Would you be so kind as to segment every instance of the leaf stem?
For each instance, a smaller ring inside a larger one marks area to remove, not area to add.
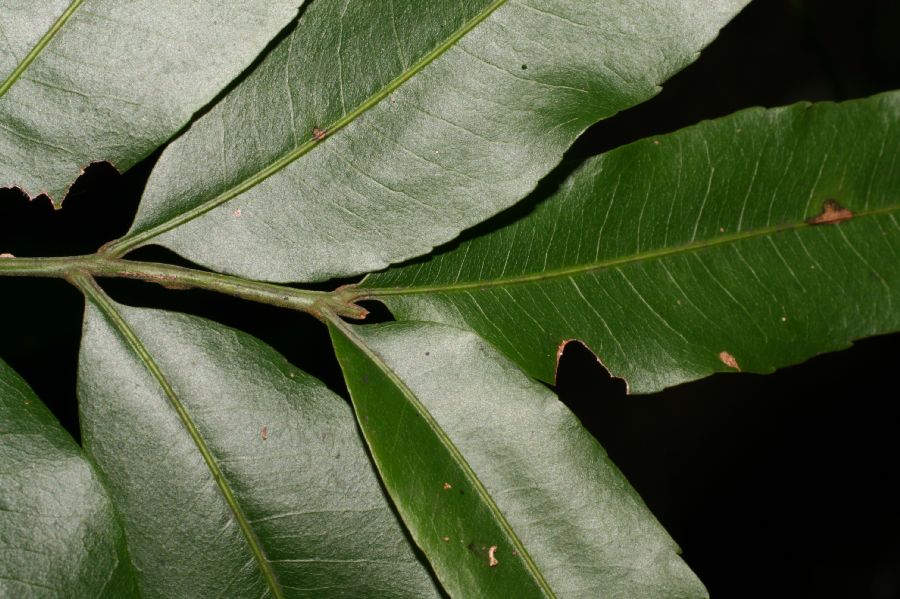
[[[0,258],[0,276],[21,276],[63,278],[68,279],[79,273],[95,277],[135,279],[159,284],[165,287],[177,289],[204,289],[260,303],[306,312],[323,321],[325,311],[356,319],[364,318],[368,312],[363,308],[344,301],[332,293],[300,289],[227,275],[166,264],[126,260],[95,255],[64,257],[18,258],[6,256]]]

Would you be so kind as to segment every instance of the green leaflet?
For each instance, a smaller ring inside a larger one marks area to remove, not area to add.
[[[654,96],[660,83],[690,62],[747,0],[684,0],[663,5],[647,0],[590,1],[474,0],[426,3],[412,1],[318,0],[305,12],[297,28],[267,56],[258,68],[165,151],[150,179],[130,233],[106,249],[117,256],[144,244],[158,243],[215,270],[273,281],[318,280],[370,271],[423,253],[524,197],[555,164],[577,135],[593,122]]]
[[[301,0],[259,3],[248,0],[192,3],[169,0],[88,0],[58,1],[5,0],[0,15],[0,187],[16,186],[32,196],[44,193],[60,205],[71,183],[91,162],[108,161],[121,170],[127,170],[182,128],[190,117],[247,67],[271,39],[296,16]]]
[[[676,547],[599,445],[551,391],[529,378],[479,336],[442,324],[413,322],[354,327],[335,319],[331,325],[332,338],[349,386],[359,423],[384,482],[414,539],[428,556],[442,585],[453,597],[656,597],[705,597],[705,589],[676,554]]]
[[[124,537],[109,497],[92,463],[28,386],[7,364],[0,360],[0,526],[0,597],[104,597],[115,599],[136,596],[135,578],[129,563]]]
[[[900,297],[900,193],[900,92],[839,104],[798,105],[771,110],[754,109],[614,150],[585,164],[551,197],[509,226],[446,248],[431,257],[366,278],[359,293],[385,301],[398,319],[441,321],[477,331],[535,377],[552,382],[558,351],[567,340],[579,339],[591,348],[614,375],[625,379],[633,392],[644,393],[725,370],[764,372],[847,346],[855,338],[898,330],[900,317],[894,298]],[[806,221],[820,213],[830,198],[854,213],[849,221],[811,226]]]
[[[89,297],[81,352],[78,387],[84,443],[103,471],[122,520],[143,596],[324,597],[429,597],[438,595],[426,566],[419,562],[384,494],[362,446],[347,405],[316,380],[292,367],[281,355],[251,336],[198,318],[115,304],[88,282],[81,283]]]

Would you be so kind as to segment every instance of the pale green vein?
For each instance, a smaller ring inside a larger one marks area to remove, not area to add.
[[[85,0],[74,0],[58,18],[32,49],[6,79],[0,85],[0,98],[9,90],[56,35],[83,2]]]
[[[363,338],[357,335],[353,327],[347,324],[338,316],[326,314],[330,324],[361,350],[392,382],[421,417],[441,444],[449,453],[454,462],[460,467],[468,481],[494,517],[522,559],[541,591],[551,598],[556,596],[552,589],[515,532],[490,494],[459,450],[440,425],[412,391],[377,352],[370,348]]]
[[[671,247],[667,247],[573,266],[493,279],[489,280],[407,287],[349,287],[342,295],[342,299],[349,301],[387,296],[453,292],[512,286],[569,277],[634,263],[643,262],[691,252],[697,252],[716,247],[762,237],[769,236],[810,227],[804,220],[797,222],[771,226],[728,234],[724,234],[714,238]],[[857,221],[862,218],[886,215],[900,211],[900,204],[856,212],[851,222]],[[842,226],[839,224],[818,226]]]
[[[110,320],[163,390],[195,444],[241,529],[244,536],[259,565],[262,575],[276,599],[284,599],[285,595],[278,581],[267,555],[210,450],[187,411],[164,374],[150,353],[115,307],[106,294],[91,277],[81,274],[74,274],[69,278],[85,295]]]
[[[124,237],[104,247],[103,253],[116,257],[120,256],[153,238],[184,224],[246,192],[308,153],[323,140],[313,137],[241,182],[197,206],[145,231]],[[406,70],[351,111],[325,127],[329,137],[350,124],[451,48],[461,39],[507,1],[508,0],[493,0],[488,6],[456,30],[441,43]]]

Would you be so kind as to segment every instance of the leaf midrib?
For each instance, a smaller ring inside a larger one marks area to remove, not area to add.
[[[656,249],[644,252],[560,268],[480,281],[404,287],[369,287],[361,286],[353,290],[357,300],[365,297],[394,296],[456,292],[501,287],[508,287],[574,276],[630,264],[654,260],[695,251],[701,251],[729,244],[810,227],[805,221],[799,221],[728,234],[687,244]],[[889,214],[900,210],[900,204],[855,212],[851,222],[864,218]],[[842,226],[843,222],[831,225],[816,225],[825,227]]]
[[[164,374],[140,339],[117,310],[106,294],[91,277],[83,275],[73,275],[72,280],[88,299],[94,303],[113,324],[160,386],[166,395],[202,456],[229,508],[236,519],[250,549],[259,565],[263,577],[276,599],[285,599],[284,593],[264,549],[223,474],[210,450],[195,424]]]
[[[460,467],[475,491],[488,508],[507,536],[524,562],[527,569],[541,589],[548,597],[555,599],[556,595],[533,560],[529,553],[479,478],[455,444],[412,391],[378,353],[374,350],[348,325],[340,317],[329,315],[328,318],[332,326],[340,331],[374,363],[389,379],[405,397]]]
[[[12,72],[0,85],[0,99],[10,89],[56,35],[69,19],[77,10],[84,0],[73,0],[72,2],[60,16],[56,20],[47,31]]]
[[[350,124],[451,48],[462,38],[491,15],[495,11],[508,0],[493,0],[490,4],[456,30],[441,43],[360,104],[353,110],[325,127],[328,136],[320,140],[313,137],[236,185],[195,207],[145,231],[131,235],[127,235],[105,247],[104,252],[111,256],[120,256],[132,249],[158,236],[182,225],[231,200],[254,187],[300,158],[338,131]]]

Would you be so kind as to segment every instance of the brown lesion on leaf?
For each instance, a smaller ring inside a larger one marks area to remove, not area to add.
[[[452,485],[448,482],[444,482],[442,486],[443,490],[450,490],[452,487]]]
[[[260,428],[259,433],[261,440],[266,441],[269,435],[269,431],[268,426],[264,425]]]
[[[726,351],[721,351],[718,355],[719,360],[724,364],[729,367],[734,369],[739,372],[742,371],[737,361],[733,355]]]
[[[328,133],[327,129],[320,128],[315,126],[312,131],[313,138],[317,141],[321,141],[325,139]]]
[[[485,559],[486,558],[488,566],[492,568],[497,566],[500,563],[496,556],[498,545],[492,545],[488,546],[485,544],[478,543],[473,541],[467,545],[467,549],[481,559]]]
[[[827,199],[823,204],[822,211],[818,214],[805,220],[807,224],[812,225],[835,224],[852,219],[854,215],[852,211],[844,207],[833,199]]]

